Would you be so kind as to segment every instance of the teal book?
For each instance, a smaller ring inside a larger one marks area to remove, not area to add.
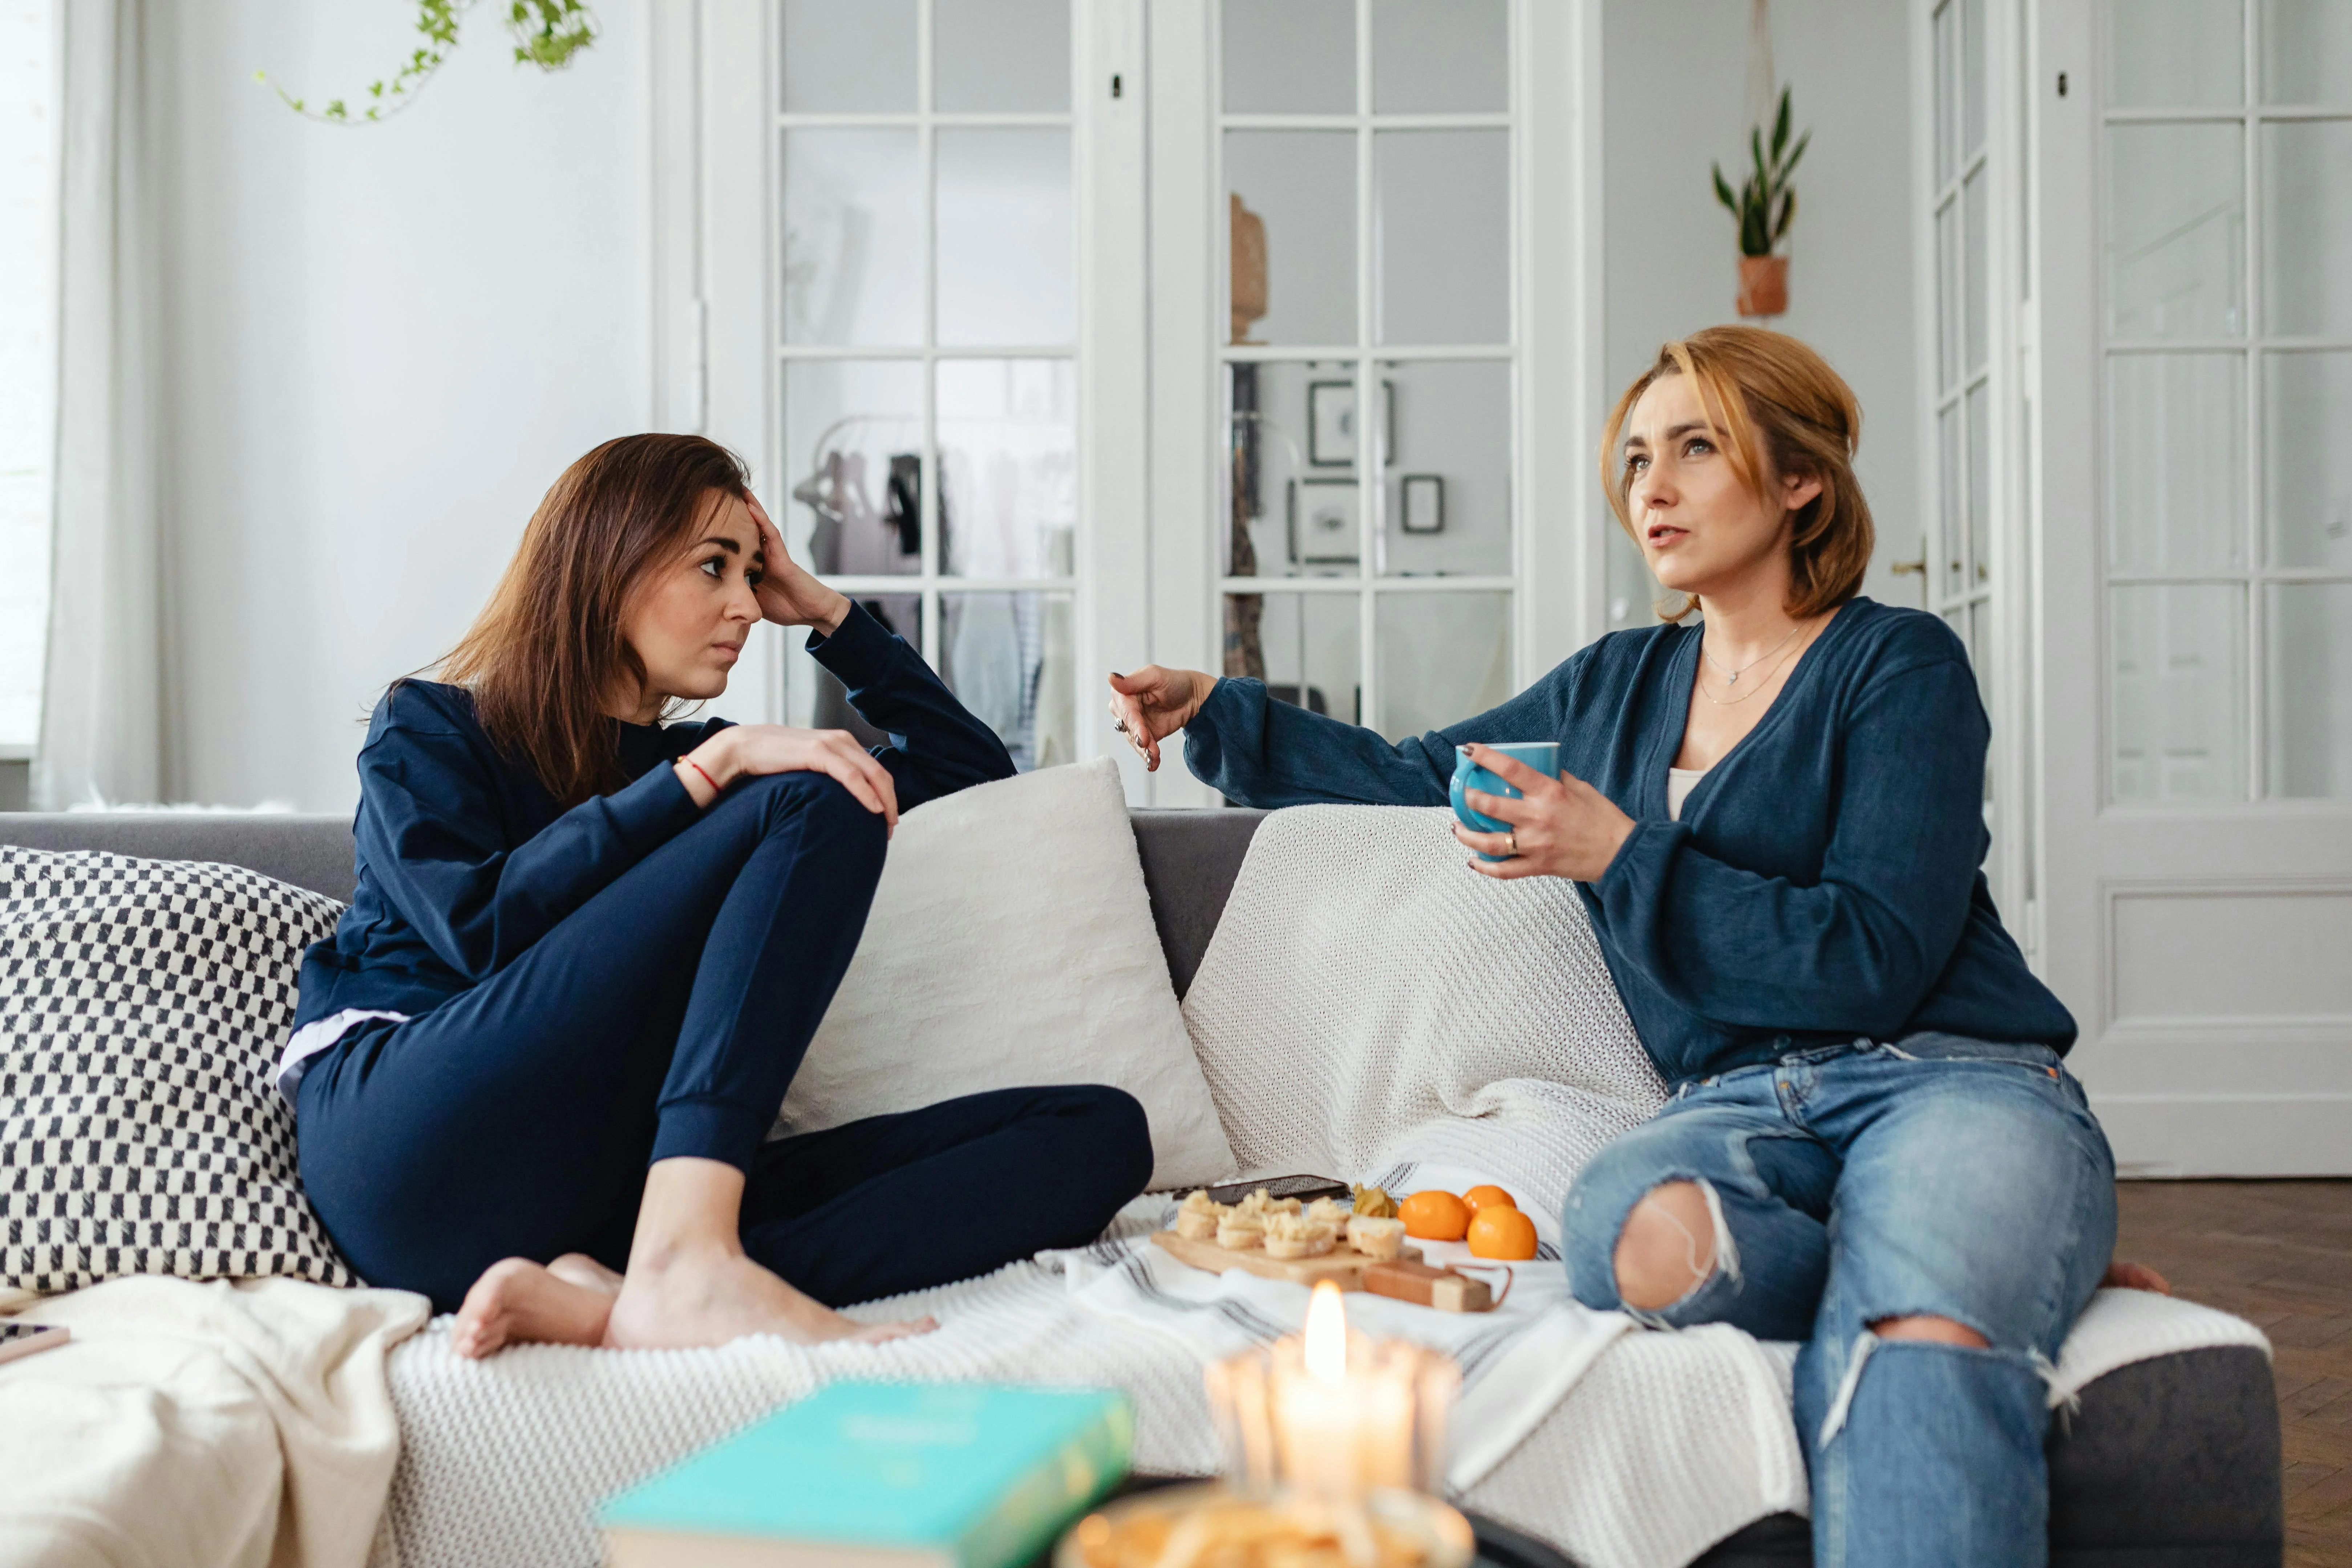
[[[1069,1523],[1126,1475],[1132,1441],[1132,1409],[1118,1391],[844,1382],[829,1385],[609,1501],[599,1515],[611,1568],[1013,1568],[1037,1555]]]

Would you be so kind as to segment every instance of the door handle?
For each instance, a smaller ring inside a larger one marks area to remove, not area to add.
[[[1891,563],[1889,569],[1895,575],[1926,575],[1927,563],[1924,556],[1918,560]]]

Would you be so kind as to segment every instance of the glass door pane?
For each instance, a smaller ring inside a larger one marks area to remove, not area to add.
[[[1280,344],[1351,345],[1357,342],[1357,199],[1356,136],[1345,131],[1245,130],[1226,132],[1223,145],[1226,190],[1236,212],[1251,214],[1260,225],[1265,259],[1265,311],[1249,333],[1254,342]]]
[[[928,237],[924,221],[919,133],[910,128],[788,129],[782,136],[782,331],[785,343],[877,346],[919,345],[924,334],[923,272]]]
[[[937,132],[938,271],[938,335],[943,345],[1066,345],[1076,332],[1069,131],[1061,127],[943,128]]]
[[[1271,697],[1353,723],[1362,722],[1359,597],[1353,594],[1277,593],[1228,596],[1225,674],[1249,676],[1265,681]]]
[[[2244,361],[2239,353],[2135,354],[2112,356],[2108,367],[2108,513],[2110,565],[2122,573],[2224,571],[2242,566]]]
[[[2261,0],[2259,17],[2263,97],[2268,104],[2352,106],[2352,8],[2339,0]]]
[[[2270,795],[2284,797],[2352,799],[2352,582],[2273,584],[2267,624]]]
[[[1508,14],[1506,0],[1371,0],[1372,106],[1376,113],[1499,112],[1508,110]]]
[[[2111,103],[2116,107],[2154,109],[2231,106],[2243,101],[2243,19],[2241,0],[2112,0],[2106,8]]]
[[[955,576],[1025,577],[1068,576],[1073,570],[1073,532],[1076,520],[1076,464],[1074,369],[1068,359],[943,360],[936,366],[940,490],[937,507],[943,571]]]
[[[922,365],[918,362],[826,359],[788,361],[783,375],[784,458],[792,507],[776,512],[789,551],[821,576],[919,574],[921,567],[923,411]]]
[[[1509,340],[1509,163],[1507,130],[1389,131],[1374,137],[1375,255],[1379,270],[1377,341],[1386,343],[1500,344]]]
[[[1356,106],[1355,0],[1223,0],[1220,18],[1223,110],[1229,113],[1354,113]]]
[[[1070,107],[1071,0],[933,0],[936,109],[943,112],[1066,112]]]
[[[2108,332],[2117,340],[2234,336],[2243,329],[2244,241],[2243,131],[2237,123],[2131,124],[2108,128],[2107,254]]]
[[[1390,407],[1381,571],[1398,576],[1507,574],[1512,568],[1511,405],[1510,365],[1505,361],[1447,362],[1388,363],[1380,367]]]
[[[2264,498],[2269,561],[2273,567],[2352,570],[2352,352],[2275,353],[2267,355],[2264,413]]]
[[[2263,127],[2262,176],[2264,331],[2276,335],[2352,338],[2352,120],[2273,122]]]
[[[1002,739],[1020,772],[1077,761],[1076,742],[1073,599],[1068,593],[945,593],[940,597],[942,621],[939,668],[941,679],[962,703]]]
[[[1350,362],[1249,361],[1227,364],[1229,526],[1221,531],[1225,573],[1233,576],[1353,575],[1359,553],[1354,363]],[[1335,508],[1345,514],[1339,526],[1331,525]]]
[[[2110,591],[2112,657],[2111,737],[2113,799],[2130,804],[2219,804],[2243,800],[2247,790],[2245,744],[2244,593],[2235,584],[2120,586]]]
[[[1504,701],[1513,690],[1510,660],[1510,595],[1507,593],[1391,593],[1380,596],[1377,632],[1381,733],[1393,741],[1437,730],[1484,712]]]
[[[894,113],[913,111],[918,105],[918,0],[782,0],[779,32],[782,57],[781,103],[786,113]]]

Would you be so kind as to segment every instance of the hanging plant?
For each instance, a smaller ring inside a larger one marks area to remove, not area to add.
[[[425,39],[390,77],[370,83],[355,105],[338,97],[317,108],[269,83],[264,71],[255,71],[255,81],[272,85],[287,106],[307,118],[324,123],[352,125],[384,121],[414,102],[423,85],[443,66],[458,43],[459,18],[477,0],[418,0],[415,30]],[[598,36],[593,16],[583,0],[508,0],[505,25],[514,39],[513,59],[549,72],[563,68]]]
[[[1810,141],[1810,129],[1790,143],[1791,104],[1790,89],[1782,89],[1769,147],[1761,126],[1750,129],[1752,170],[1735,196],[1717,163],[1712,170],[1716,197],[1734,216],[1738,226],[1741,283],[1737,307],[1741,315],[1773,316],[1786,310],[1787,258],[1775,250],[1793,222],[1798,200],[1790,180]]]

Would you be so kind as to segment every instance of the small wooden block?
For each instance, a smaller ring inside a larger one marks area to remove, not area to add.
[[[1420,1262],[1401,1260],[1373,1264],[1363,1275],[1362,1288],[1370,1292],[1451,1312],[1485,1312],[1496,1306],[1490,1288],[1484,1280]]]
[[[1310,1285],[1328,1279],[1344,1290],[1362,1289],[1362,1277],[1366,1269],[1381,1266],[1341,1240],[1328,1253],[1311,1258],[1287,1260],[1274,1258],[1260,1248],[1227,1249],[1212,1241],[1192,1240],[1171,1230],[1155,1233],[1150,1239],[1180,1261],[1214,1274],[1236,1268],[1261,1277]],[[1422,1255],[1416,1247],[1403,1247],[1400,1257],[1418,1259]]]

